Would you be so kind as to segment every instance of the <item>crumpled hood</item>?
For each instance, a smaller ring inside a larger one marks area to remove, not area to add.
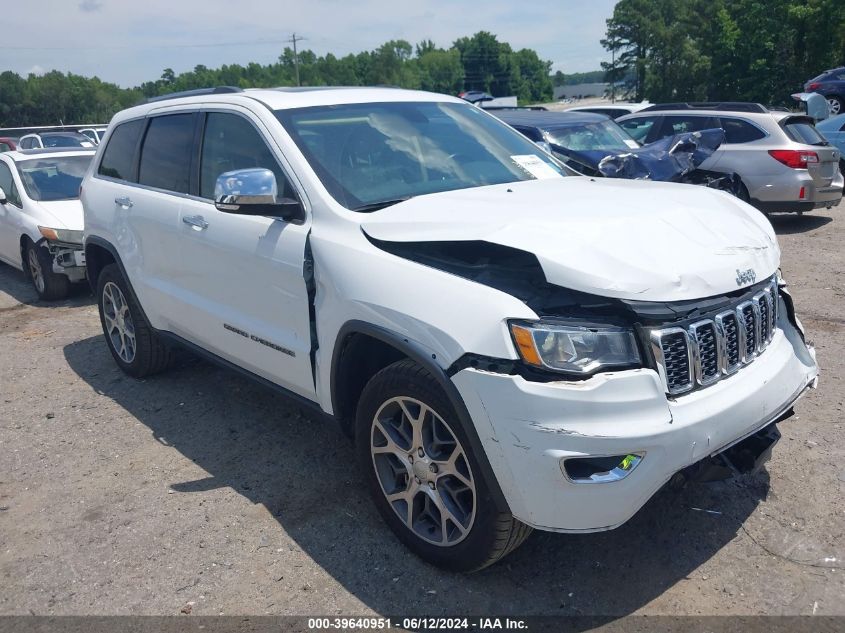
[[[40,201],[36,203],[41,209],[55,218],[55,222],[48,228],[63,228],[71,230],[84,230],[84,214],[81,202],[77,199],[71,200],[49,201]]]
[[[410,199],[362,218],[364,234],[381,241],[406,242],[481,240],[535,253],[550,284],[603,296],[635,300],[670,301],[703,298],[736,290],[775,274],[781,256],[774,231],[765,216],[748,205],[721,192],[699,186],[664,183],[570,177],[558,179],[537,180],[433,194]]]

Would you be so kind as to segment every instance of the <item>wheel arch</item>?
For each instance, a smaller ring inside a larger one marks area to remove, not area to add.
[[[436,357],[410,338],[364,321],[353,320],[346,323],[340,329],[336,338],[332,356],[330,389],[333,413],[346,433],[353,433],[355,413],[363,388],[378,371],[399,360],[410,359],[422,366],[431,374],[443,390],[450,404],[466,430],[473,451],[497,503],[503,508],[509,507],[478,436],[477,429],[457,388],[441,366],[436,361]],[[364,365],[362,372],[360,363],[363,359]]]
[[[96,292],[99,275],[102,269],[106,266],[112,263],[116,263],[119,267],[124,277],[127,281],[125,270],[114,246],[107,241],[96,236],[89,236],[85,241],[84,247],[88,280],[92,290],[92,292]]]
[[[147,323],[151,322],[133,287],[122,261],[114,245],[99,236],[88,236],[85,240],[84,248],[86,260],[87,275],[92,292],[96,295],[99,275],[104,267],[111,264],[117,265],[129,291]]]

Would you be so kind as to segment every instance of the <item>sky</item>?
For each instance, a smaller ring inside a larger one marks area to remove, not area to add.
[[[446,49],[456,39],[484,29],[516,49],[531,47],[563,73],[595,70],[609,57],[599,43],[617,0],[533,0],[524,3],[517,0],[290,0],[30,0],[15,2],[5,1],[3,12],[3,36],[0,40],[0,71],[11,70],[23,75],[56,70],[95,77],[127,87],[158,78],[166,67],[182,73],[200,64],[213,68],[224,64],[269,63],[275,61],[293,33],[305,39],[297,45],[321,55],[330,52],[338,56],[370,50],[391,39],[405,39],[413,44],[428,38]]]

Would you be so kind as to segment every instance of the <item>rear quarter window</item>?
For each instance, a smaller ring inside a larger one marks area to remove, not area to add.
[[[804,120],[788,119],[780,124],[789,138],[795,142],[810,145],[824,145],[828,143],[811,122]]]
[[[134,175],[133,171],[135,150],[144,125],[144,120],[140,119],[118,125],[112,134],[106,147],[98,169],[98,174],[109,177],[129,181],[134,181]]]

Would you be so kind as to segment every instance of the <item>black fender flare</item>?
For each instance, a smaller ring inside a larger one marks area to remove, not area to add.
[[[436,362],[436,355],[429,352],[416,341],[387,329],[373,324],[358,320],[349,320],[341,327],[336,338],[332,356],[330,386],[333,411],[337,411],[338,399],[338,376],[340,360],[346,340],[353,334],[362,334],[376,339],[393,347],[426,369],[440,385],[467,432],[473,453],[481,467],[494,499],[501,508],[510,509],[479,438],[477,429],[457,388],[443,368]]]

